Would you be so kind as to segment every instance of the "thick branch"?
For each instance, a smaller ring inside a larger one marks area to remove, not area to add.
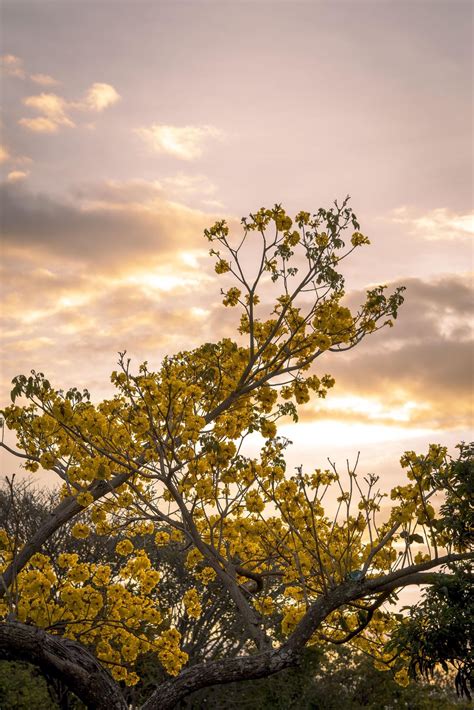
[[[273,650],[247,657],[216,661],[186,669],[175,679],[168,681],[159,687],[142,707],[142,710],[171,710],[182,698],[199,689],[213,685],[243,680],[257,679],[274,674],[286,668],[297,664],[301,652],[307,640],[300,636],[295,643],[287,643],[277,650]],[[317,628],[328,615],[332,611],[349,599],[354,591],[354,584],[348,588],[339,588],[326,597],[321,597],[311,606],[311,627]]]
[[[402,587],[413,585],[421,586],[422,585],[431,585],[446,581],[448,581],[453,578],[453,575],[436,572],[415,572],[400,579],[392,580],[378,586],[377,591],[382,591],[388,593]]]
[[[392,584],[392,588],[401,587],[407,584],[406,579],[411,576],[417,573],[422,572],[454,562],[474,560],[474,552],[465,552],[463,553],[453,553],[438,557],[433,558],[424,562],[400,569],[381,577],[370,578],[364,582],[364,588],[368,591],[372,591],[377,592],[387,588],[387,585]]]
[[[348,582],[341,584],[316,600],[310,607],[286,642],[278,649],[252,656],[203,664],[184,670],[176,679],[170,680],[160,686],[143,706],[141,710],[170,710],[183,698],[195,691],[208,686],[242,680],[248,680],[269,676],[297,663],[303,649],[328,615],[333,611],[353,601],[379,593],[383,593],[382,600],[393,590],[413,584],[432,584],[447,576],[440,573],[426,571],[431,568],[450,562],[472,558],[472,553],[462,553],[449,555],[385,575],[360,582]],[[377,601],[372,608],[378,606]]]
[[[254,655],[231,659],[225,659],[201,664],[185,669],[175,680],[170,680],[159,686],[143,706],[141,710],[170,710],[175,707],[179,700],[200,689],[215,685],[244,680],[251,680],[269,676],[297,663],[299,655],[286,648]]]
[[[127,705],[119,687],[107,671],[87,649],[77,642],[50,634],[41,629],[16,622],[0,623],[0,658],[4,660],[23,660],[38,666],[43,672],[53,676],[64,682],[89,708],[96,710],[127,710]]]

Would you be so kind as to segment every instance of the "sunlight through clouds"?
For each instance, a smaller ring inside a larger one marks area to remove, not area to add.
[[[295,425],[289,424],[280,426],[281,434],[292,441],[295,449],[303,450],[308,448],[308,442],[315,441],[324,442],[324,447],[340,447],[342,442],[347,447],[352,446],[356,447],[375,443],[390,442],[409,437],[414,438],[431,435],[439,436],[438,432],[424,427],[409,427],[393,426],[375,423],[353,422],[336,422],[329,420],[319,420],[315,422],[299,422]]]
[[[115,29],[105,36],[103,24],[92,25],[79,10],[71,33],[71,3],[39,3],[10,2],[13,26],[2,62],[6,104],[0,154],[5,176],[0,196],[3,222],[2,321],[8,344],[5,385],[17,372],[50,367],[65,385],[93,382],[103,389],[117,348],[128,348],[138,360],[152,352],[157,363],[164,353],[225,337],[236,338],[237,317],[222,306],[202,229],[225,217],[238,235],[240,216],[280,201],[293,215],[300,209],[315,210],[350,192],[354,208],[373,243],[366,256],[347,265],[346,299],[357,306],[370,282],[407,286],[406,300],[394,328],[376,335],[354,351],[319,362],[337,381],[328,399],[301,413],[304,434],[312,440],[319,431],[332,442],[347,436],[352,445],[399,434],[401,443],[410,431],[446,434],[468,429],[470,421],[472,278],[467,274],[473,230],[471,173],[465,144],[472,134],[469,103],[471,74],[460,43],[445,42],[446,22],[435,21],[436,12],[454,21],[453,8],[427,10],[418,2],[393,11],[383,4],[378,13],[392,17],[379,34],[377,14],[364,2],[354,13],[337,3],[277,3],[270,14],[265,2],[252,4],[252,33],[246,3],[236,3],[232,18],[218,2],[211,10],[189,2],[177,26],[175,14],[180,3],[147,3],[151,21],[146,24],[132,1],[112,15]],[[423,47],[409,14],[425,16]],[[203,41],[212,23],[220,25],[208,47]],[[28,4],[28,23],[18,7]],[[129,32],[134,22],[140,23],[140,33]],[[441,76],[449,96],[439,92]],[[45,42],[36,43],[40,24]],[[325,30],[332,25],[341,30],[334,35]]]
[[[187,277],[179,274],[173,275],[167,270],[160,271],[156,270],[152,272],[143,272],[127,276],[124,281],[131,284],[136,285],[145,290],[169,292],[178,288],[183,289],[196,286],[202,279],[202,277]]]
[[[410,209],[404,206],[392,211],[391,220],[396,223],[408,226],[411,232],[429,241],[438,240],[468,239],[474,236],[474,212],[464,213],[456,213],[446,208],[437,208],[425,214],[417,215],[414,209]]]
[[[375,421],[391,424],[410,422],[412,415],[415,411],[427,409],[427,406],[419,402],[407,400],[396,403],[389,403],[380,399],[368,396],[363,397],[355,395],[339,396],[336,394],[329,398],[324,403],[324,416],[329,418],[333,416],[342,420],[350,418],[357,419],[366,419],[368,423]]]
[[[188,161],[197,159],[203,154],[204,144],[208,139],[222,139],[224,135],[223,131],[211,125],[197,126],[190,125],[186,126],[176,126],[156,123],[147,128],[139,128],[134,131],[157,153],[165,153],[177,158]]]

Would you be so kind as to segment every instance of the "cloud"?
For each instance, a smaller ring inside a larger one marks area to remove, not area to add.
[[[51,86],[59,84],[60,82],[51,76],[46,74],[39,73],[37,74],[31,74],[30,79],[35,83],[45,86]]]
[[[40,95],[28,97],[23,100],[23,103],[27,106],[35,108],[40,112],[50,117],[59,122],[66,120],[65,113],[66,101],[62,98],[54,94],[41,93]]]
[[[474,236],[474,212],[466,213],[456,213],[445,208],[438,208],[424,214],[417,215],[415,211],[404,206],[393,210],[389,218],[394,223],[406,225],[413,234],[427,240],[450,240],[467,239]]]
[[[117,102],[120,98],[120,96],[116,90],[112,85],[104,83],[94,83],[87,92],[83,104],[85,108],[93,111],[100,112],[109,106]]]
[[[28,79],[35,83],[45,86],[52,86],[61,83],[49,75],[42,73],[29,74],[24,68],[22,59],[12,54],[5,54],[0,59],[0,64],[4,73],[8,76],[18,78],[23,80]]]
[[[72,111],[93,112],[101,112],[119,100],[120,96],[113,86],[103,83],[94,83],[88,90],[84,98],[79,101],[68,101],[62,97],[52,93],[47,93],[26,97],[23,101],[24,105],[35,110],[41,115],[34,118],[22,117],[18,123],[30,131],[41,133],[56,133],[62,125],[71,128],[76,125],[69,115]]]
[[[158,253],[158,259],[149,254],[148,265],[138,266],[125,259],[120,273],[113,273],[104,268],[97,270],[64,258],[55,262],[31,251],[22,255],[12,253],[3,258],[1,327],[4,339],[3,373],[5,386],[3,397],[8,397],[7,383],[16,373],[29,371],[32,367],[48,373],[61,386],[79,385],[92,387],[95,395],[107,389],[109,372],[114,368],[117,351],[127,349],[135,364],[147,358],[152,366],[158,367],[163,355],[192,347],[202,339],[211,340],[213,336],[206,310],[201,304],[209,302],[212,293],[202,268],[188,266],[178,253]],[[217,286],[214,295],[219,299]]]
[[[215,282],[202,231],[214,217],[171,200],[166,178],[160,182],[140,180],[106,182],[79,186],[68,199],[33,193],[19,180],[2,187],[4,250],[2,282],[2,331],[7,339],[5,377],[34,368],[51,373],[61,384],[90,385],[102,393],[117,350],[127,348],[135,361],[151,357],[157,367],[163,355],[222,337],[236,337],[237,312],[220,306],[219,287],[223,284]],[[449,274],[430,280],[406,278],[406,299],[394,327],[370,336],[355,349],[343,354],[326,353],[315,363],[314,370],[319,376],[329,371],[337,380],[326,400],[318,400],[302,410],[301,419],[309,423],[345,424],[356,435],[363,424],[366,438],[380,426],[398,437],[401,431],[437,431],[447,435],[470,427],[472,420],[472,277]],[[359,291],[346,296],[351,305],[363,302],[364,293]],[[98,365],[90,369],[91,356]],[[70,381],[73,363],[75,382]]]
[[[22,60],[18,57],[14,55],[10,54],[6,54],[0,58],[2,70],[8,76],[24,79],[28,76],[27,75],[22,65]]]
[[[134,130],[155,152],[168,154],[179,159],[191,161],[197,159],[202,155],[204,143],[209,139],[222,139],[224,134],[221,130],[213,126],[206,125],[202,126],[177,126],[162,124],[154,124],[147,128],[139,128]]]
[[[29,175],[29,171],[16,171],[16,170],[8,173],[7,177],[7,181],[11,183],[12,182],[16,182],[24,179],[28,177]]]
[[[40,95],[27,97],[23,101],[24,105],[35,109],[54,125],[58,127],[62,125],[72,127],[76,124],[68,117],[67,113],[68,105],[65,99],[55,94],[41,93]],[[20,121],[25,125],[25,118]]]
[[[21,118],[18,123],[29,130],[33,132],[40,133],[57,133],[59,126],[54,120],[46,117],[42,116],[35,118]]]
[[[15,375],[33,368],[46,372],[60,385],[90,386],[96,394],[107,394],[109,371],[115,367],[115,352],[127,348],[135,362],[148,358],[157,368],[164,354],[193,347],[203,340],[212,340],[223,324],[213,310],[226,311],[220,304],[219,284],[214,281],[213,268],[203,231],[216,217],[171,200],[162,183],[133,180],[80,185],[67,199],[33,192],[21,182],[5,183],[1,189],[3,247],[0,280],[2,307],[0,315],[4,344],[3,370],[5,386],[3,397],[8,398],[7,382]]]
[[[211,215],[170,200],[160,184],[143,181],[115,182],[82,186],[68,198],[60,199],[47,194],[33,193],[19,183],[7,183],[0,187],[0,199],[2,206],[2,226],[4,246],[21,253],[32,251],[50,259],[69,259],[95,269],[127,267],[131,264],[147,264],[162,257],[166,253],[205,247],[205,241],[202,235],[204,229],[214,219]]]
[[[26,156],[11,154],[9,150],[5,145],[0,145],[0,164],[8,162],[12,166],[19,167],[23,167],[29,165],[33,163],[32,159]]]
[[[213,195],[217,189],[216,185],[209,180],[206,176],[201,174],[197,175],[188,175],[184,173],[180,173],[176,175],[162,179],[167,189],[175,193],[185,195],[195,194],[197,193],[203,195]]]
[[[343,421],[379,421],[410,427],[416,425],[447,430],[472,426],[473,407],[472,388],[474,383],[472,329],[472,307],[473,287],[471,275],[447,275],[429,281],[413,278],[404,280],[407,286],[406,299],[393,329],[386,329],[368,338],[352,351],[334,356],[323,356],[316,362],[315,371],[319,373],[330,372],[336,378],[336,387],[328,396],[328,400],[310,406],[304,416],[308,419],[331,418]],[[354,303],[362,302],[363,293],[351,293],[349,300]],[[399,284],[392,284],[388,287],[392,289]]]
[[[10,159],[10,155],[7,149],[4,145],[0,145],[0,164],[4,162],[6,162]]]

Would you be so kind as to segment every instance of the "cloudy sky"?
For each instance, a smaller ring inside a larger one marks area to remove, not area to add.
[[[58,387],[88,386],[95,398],[112,393],[108,375],[115,366],[117,351],[125,349],[137,364],[145,358],[156,367],[162,356],[232,332],[232,323],[220,304],[219,288],[201,231],[219,217],[234,221],[261,206],[282,202],[288,211],[315,210],[347,195],[372,243],[345,270],[350,300],[373,283],[406,284],[406,302],[394,329],[380,332],[346,356],[327,357],[317,369],[334,374],[338,384],[326,401],[307,407],[300,425],[283,430],[294,442],[289,462],[320,465],[328,455],[342,465],[361,451],[361,467],[394,479],[400,454],[407,448],[422,451],[430,441],[452,445],[472,437],[472,367],[470,360],[472,297],[472,136],[471,3],[463,0],[236,1],[76,0],[3,0],[1,149],[2,175],[2,402],[7,401],[11,377],[32,368],[46,372]]]

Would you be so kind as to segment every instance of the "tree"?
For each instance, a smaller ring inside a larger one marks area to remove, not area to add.
[[[238,682],[197,691],[184,699],[178,706],[185,708],[251,708],[257,710],[270,707],[275,709],[338,708],[382,707],[393,703],[416,710],[425,710],[433,707],[454,708],[464,707],[448,687],[443,687],[440,677],[427,683],[411,682],[406,688],[396,684],[390,667],[386,673],[376,669],[370,656],[346,645],[312,646],[305,651],[296,667],[257,681]],[[245,642],[245,633],[229,599],[219,593],[219,582],[214,580],[206,584],[186,573],[185,565],[187,552],[176,546],[155,546],[150,535],[141,541],[154,567],[161,571],[158,601],[165,607],[176,607],[191,587],[196,587],[204,612],[198,619],[181,618],[177,627],[182,637],[181,646],[188,655],[188,665],[237,653]],[[27,710],[32,707],[47,707],[71,710],[84,707],[60,680],[50,677],[43,678],[34,667],[24,663],[0,661],[0,705],[6,709]],[[56,494],[32,486],[32,481],[8,479],[0,490],[0,526],[12,537],[18,529],[22,539],[28,539],[58,502]],[[92,529],[88,540],[79,540],[70,535],[71,521],[62,531],[47,542],[45,550],[50,557],[78,554],[82,562],[89,564],[109,563],[113,569],[120,566],[120,558],[106,537],[97,535]],[[136,670],[141,679],[137,684],[124,689],[125,698],[131,707],[139,707],[147,698],[157,681],[164,681],[166,676],[154,654],[147,654],[138,661]],[[460,614],[455,606],[453,616],[458,615],[458,627],[452,637],[465,645],[469,636],[466,631],[470,617],[468,598]],[[55,569],[59,588],[66,582],[67,570],[57,565]],[[410,641],[403,650],[409,650],[410,662],[418,645]]]
[[[154,653],[167,676],[142,705],[144,710],[172,708],[193,691],[216,684],[267,677],[297,663],[307,645],[353,642],[395,666],[398,679],[405,683],[407,662],[402,655],[390,656],[382,649],[396,620],[386,607],[398,589],[411,584],[432,585],[451,576],[442,567],[473,560],[464,538],[452,537],[430,501],[456,473],[445,449],[433,445],[424,457],[410,452],[402,459],[409,481],[391,492],[394,504],[388,520],[379,516],[382,497],[375,475],[359,481],[355,468],[342,477],[335,468],[286,475],[284,454],[289,442],[276,433],[280,417],[298,417],[298,407],[314,396],[325,397],[335,379],[314,372],[314,364],[323,356],[335,356],[354,347],[368,335],[392,323],[403,300],[402,287],[389,296],[383,286],[371,289],[356,314],[343,305],[344,281],[339,265],[357,248],[369,242],[347,202],[330,209],[299,213],[293,221],[279,205],[242,219],[243,235],[235,243],[224,220],[204,232],[216,261],[215,271],[234,281],[222,291],[224,306],[241,310],[237,341],[228,338],[165,358],[158,372],[143,364],[135,375],[124,352],[112,377],[117,395],[94,405],[87,390],[56,390],[41,372],[13,379],[12,404],[3,411],[7,427],[16,432],[18,449],[3,442],[2,447],[23,460],[26,470],[51,469],[62,481],[62,501],[26,540],[17,533],[3,533],[4,563],[1,589],[4,621],[0,628],[0,652],[3,657],[29,660],[62,679],[83,702],[97,708],[126,708],[123,686],[138,683],[137,666],[144,655]],[[202,596],[193,584],[172,609],[160,603],[160,572],[147,551],[146,538],[152,534],[156,548],[169,547],[185,552],[187,576],[205,585],[215,581],[221,594],[229,599],[245,633],[241,648],[224,647],[214,660],[189,664],[179,628],[203,613]],[[45,554],[47,541],[72,522],[71,536],[87,541],[92,533],[107,537],[121,563],[86,563],[77,555]],[[327,516],[321,504],[329,488],[339,491],[336,515]],[[260,436],[260,454],[251,456],[248,442]],[[347,246],[344,232],[352,233]]]
[[[192,708],[210,707],[227,708],[303,708],[366,707],[379,708],[393,703],[419,710],[435,707],[461,707],[451,692],[440,684],[440,677],[425,684],[413,683],[403,688],[394,682],[392,673],[375,669],[370,656],[346,645],[310,646],[302,656],[297,667],[259,681],[238,682],[197,691],[183,700],[179,707]],[[160,585],[149,593],[165,608],[176,607],[191,587],[197,589],[204,612],[197,620],[182,616],[177,627],[182,636],[181,647],[189,655],[188,663],[193,664],[237,653],[245,643],[245,631],[228,598],[220,593],[217,579],[206,583],[187,573],[185,566],[187,551],[171,545],[155,547],[152,534],[142,538],[140,546],[146,550],[153,567],[161,571]],[[456,605],[451,598],[442,615],[438,605],[425,615],[417,604],[395,629],[390,645],[394,648],[399,645],[412,664],[419,655],[421,645],[426,636],[418,629],[401,643],[400,634],[407,631],[406,623],[415,616],[418,622],[434,621],[442,635],[442,645],[433,637],[431,647],[439,653],[448,643],[459,652],[448,660],[454,666],[464,659],[469,662],[469,646],[472,642],[471,625],[472,612],[466,584],[466,592]],[[30,665],[0,660],[0,703],[4,708],[57,707],[66,710],[82,707],[60,680],[50,677],[44,680]],[[58,495],[33,487],[31,481],[8,479],[0,490],[0,527],[10,535],[28,539],[58,502]],[[45,543],[44,552],[56,560],[63,555],[78,555],[82,562],[90,565],[110,563],[112,569],[119,570],[121,559],[107,537],[98,535],[92,530],[87,540],[78,539],[69,534],[73,523],[69,523]],[[124,689],[126,701],[133,707],[139,707],[149,695],[154,683],[165,680],[165,674],[153,653],[138,660],[136,669],[141,681]],[[55,570],[58,589],[67,581],[68,570],[58,565]],[[467,447],[462,454],[463,461],[469,456]],[[458,679],[469,677],[458,672]]]
[[[446,671],[450,667],[456,669],[455,684],[458,693],[471,699],[471,692],[474,688],[474,596],[472,592],[472,566],[454,565],[450,578],[443,578],[425,591],[422,600],[409,610],[409,615],[402,620],[388,645],[388,649],[404,653],[409,660],[409,670],[412,677],[423,676],[430,678],[440,666]],[[474,445],[460,446],[460,455],[443,482],[445,500],[441,507],[442,517],[436,521],[438,528],[449,534],[457,545],[472,549],[474,536]]]

